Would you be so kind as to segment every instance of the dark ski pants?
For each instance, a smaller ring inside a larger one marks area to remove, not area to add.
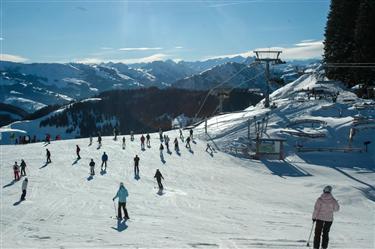
[[[129,219],[129,218],[126,206],[126,202],[119,202],[118,205],[118,218],[122,219],[120,218],[122,218],[121,208],[122,208],[124,213],[124,217],[127,219]]]
[[[139,167],[140,166],[136,165],[134,167],[134,172],[135,176],[138,176],[139,174]]]
[[[157,179],[157,181],[159,189],[163,189],[163,186],[161,182],[161,179]]]
[[[26,176],[26,173],[25,168],[21,168],[21,176]]]
[[[94,167],[90,167],[90,175],[95,175]]]
[[[147,140],[147,146],[150,147],[151,145],[150,144],[150,140]]]
[[[103,171],[103,164],[105,166],[104,170],[106,170],[107,166],[107,161],[102,161],[101,168]]]
[[[322,235],[322,248],[324,248],[324,249],[328,247],[329,238],[329,234],[330,228],[332,224],[332,221],[328,221],[316,220],[315,232],[314,241],[314,249],[316,248],[319,249],[321,237]],[[322,233],[323,231],[323,235]]]
[[[21,200],[25,200],[26,194],[26,190],[22,190]]]

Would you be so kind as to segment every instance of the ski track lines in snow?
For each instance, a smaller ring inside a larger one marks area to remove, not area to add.
[[[334,169],[303,163],[302,159],[294,158],[300,168],[314,176],[304,177],[281,177],[274,175],[260,162],[235,158],[219,152],[212,157],[204,151],[206,143],[199,140],[192,144],[193,153],[188,151],[180,141],[181,155],[164,153],[165,165],[160,161],[158,134],[152,134],[152,148],[141,151],[138,135],[132,143],[127,135],[126,150],[121,149],[121,136],[116,142],[110,137],[104,137],[102,146],[99,150],[96,143],[88,147],[88,139],[57,141],[45,147],[41,144],[1,146],[1,248],[57,248],[95,247],[100,248],[141,247],[176,248],[300,248],[305,246],[311,223],[311,213],[315,201],[325,183],[335,184],[334,194],[342,206],[342,211],[337,214],[331,233],[331,248],[374,248],[374,205],[355,188],[362,185]],[[129,190],[128,207],[130,219],[125,225],[117,225],[117,220],[110,218],[116,215],[112,199],[121,180]],[[13,205],[19,198],[21,190],[21,181],[11,185],[13,162],[25,158],[29,182],[27,200],[17,205]],[[153,178],[156,168],[160,169],[165,179],[165,189],[162,195],[157,194],[157,184]],[[133,172],[133,159],[136,153],[140,158],[140,180],[135,180]],[[109,159],[106,174],[100,175],[101,154],[107,152]],[[95,175],[92,180],[88,180],[90,157],[96,162]],[[52,163],[44,166],[46,147],[52,152]],[[76,162],[75,144],[80,145],[82,159]],[[177,131],[167,132],[173,141]],[[369,177],[362,173],[364,181],[368,182]]]

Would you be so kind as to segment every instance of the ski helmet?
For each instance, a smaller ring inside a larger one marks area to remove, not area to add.
[[[329,186],[324,187],[323,192],[326,193],[331,193],[332,189],[332,186],[328,185]]]

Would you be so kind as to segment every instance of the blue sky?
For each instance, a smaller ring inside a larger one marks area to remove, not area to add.
[[[280,47],[284,49],[286,58],[304,58],[319,57],[322,52],[322,42],[330,0],[285,0],[191,1],[153,0],[143,1],[95,0],[91,1],[71,0],[1,0],[1,32],[0,37],[2,60],[8,60],[30,62],[67,62],[76,61],[85,62],[120,61],[129,63],[162,59],[189,60],[198,60],[226,55],[250,55],[249,51],[258,48]]]

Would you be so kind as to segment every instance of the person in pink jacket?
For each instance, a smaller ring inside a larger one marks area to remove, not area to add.
[[[331,195],[332,187],[327,185],[323,190],[323,194],[318,198],[315,204],[314,211],[312,217],[313,222],[316,222],[315,231],[314,242],[313,249],[319,249],[321,237],[322,235],[322,248],[325,249],[328,247],[329,237],[329,233],[333,220],[333,213],[339,210],[339,205],[336,199]]]

